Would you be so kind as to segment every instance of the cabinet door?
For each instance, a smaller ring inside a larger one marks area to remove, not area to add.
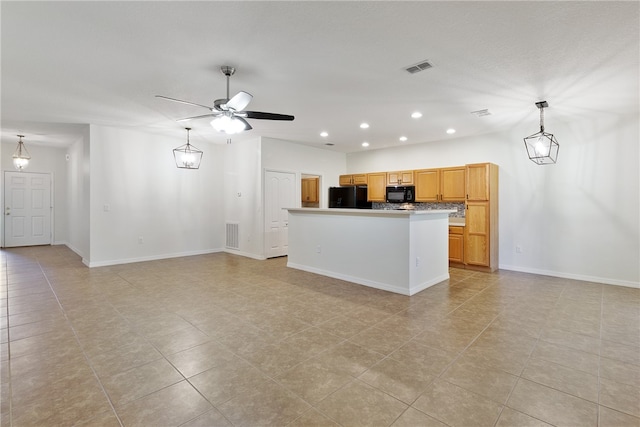
[[[386,181],[387,175],[384,171],[380,173],[373,173],[367,174],[368,201],[375,202],[386,202]]]
[[[465,263],[480,266],[489,266],[490,262],[490,255],[489,239],[490,235],[489,222],[489,202],[467,202],[467,206],[465,223],[466,227],[466,238],[464,246],[464,255]]]
[[[446,168],[440,169],[440,201],[446,202],[463,201],[465,200],[466,192],[466,167],[456,167],[454,168]]]
[[[318,188],[319,178],[304,178],[301,180],[302,194],[302,202],[311,203],[317,203],[319,199],[318,194]]]
[[[440,185],[439,183],[440,177],[438,169],[429,169],[425,170],[418,170],[414,172],[415,178],[415,202],[437,202],[439,198],[439,193]]]
[[[449,228],[449,261],[464,263],[464,228],[456,226]]]
[[[340,175],[339,178],[339,185],[342,186],[347,186],[354,185],[353,180],[353,176],[351,175]]]
[[[414,183],[413,171],[396,171],[392,172],[387,172],[387,185],[391,186],[400,185],[413,185]]]
[[[484,201],[489,200],[489,172],[490,168],[488,163],[481,164],[472,164],[466,165],[466,175],[467,181],[466,186],[467,196],[467,200],[476,201]]]
[[[354,185],[367,185],[368,183],[366,174],[354,174],[353,177],[352,181]]]

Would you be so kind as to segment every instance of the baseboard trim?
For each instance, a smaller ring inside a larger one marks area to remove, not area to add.
[[[161,254],[157,255],[133,258],[119,259],[102,261],[92,262],[87,262],[87,260],[83,258],[82,262],[90,268],[134,263],[160,260],[165,259],[184,257],[200,255],[222,252],[224,251],[221,249],[210,249],[212,250],[193,251],[168,254]]]
[[[582,275],[546,270],[500,264],[499,269],[542,275],[575,280],[595,283],[636,288],[640,288],[640,282],[637,282],[607,278],[592,276]]]

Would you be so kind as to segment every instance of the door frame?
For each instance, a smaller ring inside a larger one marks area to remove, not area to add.
[[[55,177],[53,172],[34,172],[22,171],[19,173],[29,174],[48,175],[50,180],[50,240],[49,245],[53,245],[55,241],[55,230],[54,226],[55,222],[55,190],[54,192],[55,184]],[[2,213],[3,219],[0,223],[0,247],[5,249],[5,233],[6,229],[5,224],[6,219],[4,214],[5,204],[5,191],[6,173],[11,172],[9,173],[17,172],[14,170],[5,170],[2,171],[0,180],[1,190],[0,199],[0,203],[2,203]]]

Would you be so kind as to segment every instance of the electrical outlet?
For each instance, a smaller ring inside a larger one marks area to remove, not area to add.
[[[522,253],[523,251],[521,246],[519,245],[518,244],[515,248],[516,253]]]
[[[416,267],[419,267],[420,263],[420,258],[418,257],[416,257],[415,262]]]
[[[321,252],[321,247],[319,244],[316,248],[316,253],[320,254]]]
[[[144,243],[144,239],[143,236],[139,236],[138,238],[138,242],[139,244],[143,244]]]

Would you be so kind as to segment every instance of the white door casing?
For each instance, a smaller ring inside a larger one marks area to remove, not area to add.
[[[52,213],[51,196],[51,175],[44,173],[14,172],[5,171],[4,178],[4,202],[5,206],[4,213],[4,247],[43,245],[51,244],[52,240],[51,231],[51,217]]]
[[[265,171],[264,199],[265,205],[265,257],[270,258],[288,255],[288,212],[285,208],[297,207],[296,200],[300,198],[296,196],[296,174],[288,172]]]

